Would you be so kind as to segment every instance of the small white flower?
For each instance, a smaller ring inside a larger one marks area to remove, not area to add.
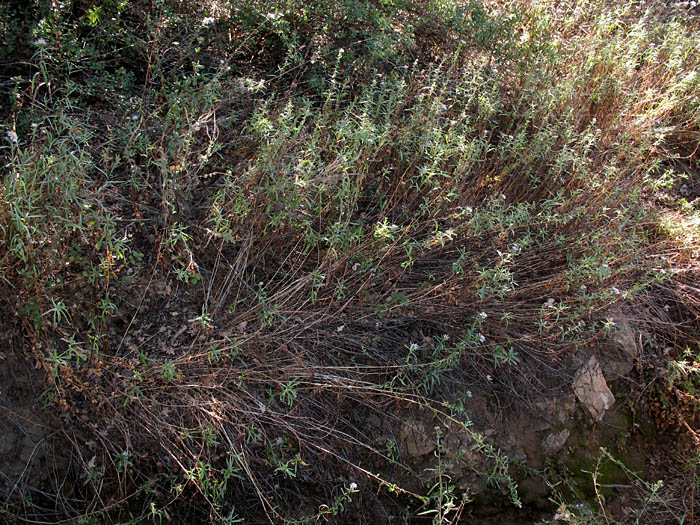
[[[341,332],[343,331],[345,327],[344,325],[339,325],[341,326],[337,327],[336,331],[340,333]]]
[[[35,129],[38,127],[38,123],[34,122],[32,124],[31,122],[31,126],[34,130]]]
[[[486,341],[486,337],[482,334],[479,334],[478,337],[480,343],[484,343]]]
[[[450,340],[448,339],[450,338],[449,334],[443,334],[443,337],[442,337],[444,341]]]
[[[356,490],[358,486],[357,483],[353,482],[349,485],[350,490]]]
[[[481,318],[482,319],[486,319],[488,316],[486,312],[483,311],[479,313],[479,315]]]
[[[414,342],[409,345],[409,350],[413,352],[417,351],[419,349],[419,345],[418,344]]]
[[[18,137],[15,131],[11,130],[7,130],[7,135],[11,142],[15,143],[16,144],[18,140]]]
[[[468,389],[465,393],[465,396],[468,398],[472,398],[472,392],[469,390]]]
[[[555,300],[552,298],[548,298],[546,302],[547,305],[550,306],[554,304]]]
[[[440,105],[442,106],[440,106],[443,111],[447,110],[447,108],[448,110],[447,105],[443,104]]]
[[[602,266],[603,269],[608,269],[609,267],[610,266],[606,263],[603,263]]]
[[[611,290],[614,295],[620,295],[620,290],[615,287],[612,287]]]
[[[492,382],[493,380],[492,376],[488,374],[487,375],[486,377],[487,381]]]
[[[38,46],[39,47],[45,46],[47,44],[46,40],[42,37],[39,38],[38,38],[34,41],[34,45]]]
[[[520,247],[518,245],[514,245],[512,246],[512,250],[514,253],[518,253],[520,251]]]
[[[506,200],[506,198],[505,194],[501,194],[500,197],[502,200]]]
[[[580,287],[581,292],[582,291],[586,291],[587,287],[586,286],[582,284]]]
[[[220,64],[224,64],[225,62],[225,60],[223,59],[221,59],[219,60]]]
[[[216,20],[212,17],[206,17],[202,20],[202,24],[205,26],[207,26],[213,24],[215,21]]]

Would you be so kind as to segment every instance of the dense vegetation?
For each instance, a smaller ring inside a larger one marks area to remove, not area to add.
[[[0,350],[7,363],[28,362],[41,385],[35,413],[52,429],[44,439],[55,450],[54,475],[35,487],[27,478],[2,484],[0,515],[11,521],[103,523],[116,522],[389,522],[378,509],[408,521],[460,522],[480,504],[451,480],[447,435],[466,436],[483,460],[478,470],[505,508],[524,513],[517,483],[526,473],[547,480],[552,506],[549,519],[573,523],[690,523],[700,515],[697,507],[700,385],[700,18],[694,5],[655,2],[544,0],[530,2],[365,0],[196,2],[189,0],[34,0],[0,5],[0,132]],[[615,334],[621,319],[634,328],[640,352],[633,371],[615,387],[658,441],[659,466],[640,475],[604,449],[591,472],[595,497],[583,498],[571,474],[554,463],[536,472],[498,449],[469,420],[472,392],[503,405],[535,411],[538,396],[569,389],[579,361]],[[401,423],[417,414],[429,418],[434,469],[419,471],[400,445]],[[606,461],[625,472],[628,509],[610,506],[594,481]]]

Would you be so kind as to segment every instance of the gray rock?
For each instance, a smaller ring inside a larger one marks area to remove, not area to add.
[[[562,425],[567,422],[571,414],[575,411],[576,405],[575,397],[572,393],[567,395],[560,395],[556,397],[546,398],[535,402],[535,407],[539,420],[536,425],[535,430],[539,431],[546,430],[556,425]]]
[[[614,317],[615,328],[613,333],[607,339],[601,348],[601,365],[604,373],[608,380],[614,380],[628,375],[633,370],[635,359],[639,356],[639,351],[637,343],[637,337],[634,330],[624,316],[621,315]]]
[[[402,451],[410,458],[418,458],[433,451],[438,447],[435,441],[427,430],[424,424],[418,421],[408,421],[402,426],[399,437],[399,443]]]
[[[554,433],[550,433],[542,442],[542,446],[543,450],[546,455],[550,455],[554,454],[559,451],[563,447],[570,435],[570,431],[567,429],[562,430],[562,431]]]
[[[574,378],[573,385],[573,389],[575,394],[578,399],[584,406],[593,419],[600,421],[605,413],[614,403],[614,396],[607,384],[600,365],[595,356],[591,356],[587,362],[578,370]]]

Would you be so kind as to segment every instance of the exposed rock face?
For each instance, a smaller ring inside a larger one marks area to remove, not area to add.
[[[542,442],[542,448],[545,454],[545,455],[549,456],[556,453],[563,447],[570,435],[570,431],[567,429],[563,429],[562,431],[554,433],[550,433]]]
[[[400,431],[399,442],[402,450],[411,458],[419,458],[435,450],[437,447],[435,440],[431,434],[421,422],[417,421],[405,422]]]
[[[619,378],[628,376],[633,369],[635,360],[639,354],[639,350],[636,341],[637,337],[634,330],[624,316],[621,315],[614,318],[615,330],[612,336],[608,338],[602,349],[604,358],[601,361],[601,366],[606,377],[611,381]]]
[[[535,430],[540,431],[549,429],[554,425],[564,425],[569,419],[576,409],[576,400],[574,394],[570,393],[542,399],[534,403],[540,417],[540,420],[534,428]]]
[[[630,328],[623,333],[627,336],[627,347],[622,347],[622,341],[616,341],[616,345],[597,349],[601,353],[585,357],[581,362],[574,356],[568,366],[577,366],[571,390],[567,392],[558,389],[547,396],[531,399],[529,410],[518,406],[502,406],[489,397],[488,392],[474,389],[474,393],[465,403],[464,408],[470,419],[469,431],[459,425],[445,426],[431,414],[408,411],[402,414],[402,422],[398,429],[392,428],[389,421],[376,423],[388,425],[378,447],[385,447],[390,440],[395,440],[401,452],[401,459],[418,472],[435,472],[439,462],[443,471],[460,490],[484,496],[488,492],[483,473],[492,472],[497,465],[493,457],[481,450],[477,442],[486,442],[509,462],[516,460],[536,469],[542,469],[550,459],[574,464],[573,470],[585,468],[596,461],[595,455],[581,457],[581,451],[595,450],[607,443],[604,431],[610,428],[610,419],[617,414],[613,407],[615,398],[606,381],[607,376],[612,382],[620,373],[629,371],[634,359],[633,333]],[[538,478],[519,472],[517,482],[523,484],[523,500],[535,505],[548,504],[547,489]],[[623,417],[616,426],[616,434],[628,427]],[[606,425],[590,425],[586,414],[598,422],[605,417]],[[575,464],[570,459],[574,454],[577,460]],[[577,411],[577,407],[583,407],[583,413]]]
[[[591,356],[587,362],[578,370],[574,378],[573,385],[573,389],[576,396],[594,420],[601,421],[605,413],[614,403],[614,396],[607,384],[601,367],[595,356]]]

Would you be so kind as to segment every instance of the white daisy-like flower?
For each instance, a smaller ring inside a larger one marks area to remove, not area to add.
[[[353,482],[349,485],[350,490],[356,490],[358,486],[357,483]]]
[[[344,325],[341,325],[337,327],[336,331],[340,333],[341,332],[343,331],[345,327]]]
[[[15,131],[11,130],[8,130],[7,132],[7,136],[11,142],[15,143],[16,144],[18,140],[18,136]]]
[[[612,287],[611,290],[614,295],[620,295],[621,293],[619,289],[615,287]]]
[[[46,40],[42,37],[38,37],[34,42],[34,45],[38,47],[41,47],[46,45],[47,44]]]
[[[481,318],[482,319],[486,319],[488,316],[486,312],[483,311],[479,313],[479,315]]]
[[[582,284],[580,287],[581,292],[582,291],[586,291],[587,288],[586,285]]]
[[[480,343],[484,343],[486,341],[486,337],[482,334],[479,334],[478,337]]]
[[[207,26],[213,24],[215,21],[216,20],[212,17],[206,17],[202,20],[202,24],[205,26]]]

